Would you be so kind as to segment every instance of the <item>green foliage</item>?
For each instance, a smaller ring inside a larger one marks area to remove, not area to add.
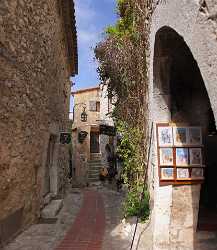
[[[122,135],[122,139],[119,146],[117,150],[118,154],[122,157],[123,161],[123,177],[125,182],[128,186],[129,188],[134,185],[134,181],[138,181],[133,177],[142,173],[144,168],[143,161],[143,154],[142,149],[140,146],[142,143],[143,137],[143,133],[139,128],[131,127],[125,122],[121,121],[118,121],[116,125],[117,129],[118,132]]]
[[[98,71],[101,81],[108,84],[108,96],[115,101],[115,107],[112,115],[116,123],[117,131],[122,134],[122,139],[117,151],[123,159],[123,179],[128,188],[128,195],[124,207],[126,216],[132,216],[137,215],[144,220],[149,216],[149,197],[147,189],[143,195],[141,189],[143,187],[144,179],[144,175],[147,171],[146,166],[146,155],[148,129],[146,121],[146,117],[149,105],[147,100],[148,84],[147,64],[146,60],[149,43],[148,37],[152,12],[154,7],[152,0],[145,1],[141,0],[117,0],[117,11],[119,18],[114,26],[109,26],[106,30],[106,35],[105,40],[98,44],[95,50],[95,54],[100,64]],[[142,202],[139,201],[142,194]]]
[[[142,146],[143,140],[143,132],[138,128],[131,127],[124,122],[118,120],[117,124],[117,128],[118,132],[123,136],[117,150],[119,154],[123,160],[123,172],[122,176],[126,185],[127,185],[129,191],[127,195],[126,200],[124,204],[124,212],[126,217],[135,216],[139,216],[143,222],[148,218],[149,214],[149,194],[147,190],[143,193],[144,183],[144,150]]]
[[[124,206],[125,217],[138,216],[143,222],[147,220],[149,216],[150,212],[149,201],[149,192],[145,189],[143,193],[143,188],[141,184],[137,186],[136,186],[129,191],[127,195],[127,197],[125,201]]]
[[[113,26],[108,26],[106,29],[106,34],[110,36],[122,37],[127,36],[133,35],[134,31],[134,23],[133,6],[129,0],[118,0],[117,3],[117,12],[120,18],[118,19],[116,24]]]

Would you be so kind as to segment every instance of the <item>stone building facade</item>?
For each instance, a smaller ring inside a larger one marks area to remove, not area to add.
[[[51,0],[34,1],[19,0],[11,1],[5,0],[0,2],[0,205],[0,241],[4,242],[20,229],[34,222],[40,215],[40,209],[44,204],[44,197],[51,192],[53,196],[61,194],[64,190],[66,172],[68,168],[68,147],[59,143],[59,135],[61,131],[68,131],[69,127],[68,116],[69,111],[70,85],[69,77],[77,73],[77,47],[74,8],[73,1]]]
[[[198,233],[198,224],[200,220],[200,213],[203,208],[204,204],[201,197],[203,189],[208,185],[212,185],[213,193],[206,199],[214,199],[216,203],[216,188],[210,175],[216,176],[216,172],[212,165],[216,164],[216,155],[217,151],[216,146],[217,139],[215,126],[217,117],[217,42],[217,21],[216,17],[217,9],[217,0],[166,0],[164,1],[154,1],[155,8],[152,16],[150,33],[149,84],[150,88],[149,95],[150,110],[149,121],[154,123],[154,130],[151,159],[151,163],[149,169],[149,181],[151,194],[152,206],[151,224],[153,233],[153,249],[163,250],[176,249],[184,250],[201,249],[216,249],[215,245],[209,246],[209,239],[205,237],[199,242]],[[172,186],[172,185],[160,186],[157,153],[157,138],[155,126],[160,122],[172,122],[202,127],[206,162],[206,172],[209,176],[205,175],[205,184],[187,185]],[[216,218],[214,214],[212,224],[217,225]]]
[[[111,144],[115,145],[115,137],[105,134],[100,129],[102,125],[105,126],[105,130],[107,127],[114,127],[114,123],[112,119],[109,114],[112,110],[112,105],[110,100],[108,97],[107,84],[101,84],[98,86],[93,88],[83,89],[73,92],[74,100],[74,121],[72,126],[73,150],[73,162],[75,174],[77,181],[81,183],[86,183],[92,180],[97,180],[99,176],[99,168],[108,165],[107,160],[106,149],[105,151],[106,144]],[[87,121],[82,123],[81,119],[81,115],[84,110],[84,108],[87,115]],[[84,132],[88,133],[87,134],[83,141],[79,141],[79,135]],[[93,167],[95,171],[95,174],[91,173],[91,167]],[[98,169],[95,168],[98,166]]]
[[[95,157],[100,157],[99,137],[100,111],[100,90],[99,86],[91,88],[82,89],[72,93],[74,100],[74,115],[72,127],[73,149],[73,167],[75,171],[75,175],[78,182],[83,183],[87,183],[88,167],[88,161]],[[81,115],[84,110],[84,108],[87,115],[87,120],[84,122],[81,121]],[[82,132],[87,132],[86,136],[83,141],[79,141],[79,134]]]

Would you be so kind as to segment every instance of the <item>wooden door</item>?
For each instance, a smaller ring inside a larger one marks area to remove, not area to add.
[[[46,166],[45,170],[44,183],[44,189],[43,196],[46,196],[49,192],[50,194],[51,179],[49,178],[51,178],[50,174],[53,163],[54,148],[55,142],[55,136],[51,135],[50,138],[48,145],[47,156]]]
[[[98,153],[100,152],[99,141],[99,132],[90,132],[90,153]]]

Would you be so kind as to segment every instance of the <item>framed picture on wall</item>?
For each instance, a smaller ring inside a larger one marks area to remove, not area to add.
[[[204,169],[202,168],[192,168],[191,174],[191,178],[194,179],[204,179]]]
[[[190,178],[189,171],[189,169],[187,168],[177,168],[177,179],[186,179]]]
[[[173,149],[171,148],[160,148],[160,165],[163,166],[173,166]]]
[[[202,145],[202,134],[201,127],[189,127],[189,145]]]
[[[163,127],[164,126],[160,127],[159,125],[158,130],[158,138],[159,146],[163,147],[166,146],[173,146],[173,136],[172,127],[167,126]]]
[[[201,166],[202,164],[202,149],[200,148],[191,148],[189,149],[190,157],[190,165],[194,166],[195,165]]]
[[[177,146],[187,145],[188,143],[188,129],[185,127],[173,127],[173,131],[174,145]]]
[[[161,180],[173,180],[174,178],[174,169],[172,168],[161,168]]]
[[[179,166],[188,166],[189,164],[189,157],[188,148],[176,148],[176,165]]]

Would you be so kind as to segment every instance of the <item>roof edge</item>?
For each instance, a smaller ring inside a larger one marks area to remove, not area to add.
[[[73,95],[82,93],[96,90],[100,90],[100,87],[99,86],[95,86],[97,87],[86,88],[75,91],[74,90],[71,94]]]

